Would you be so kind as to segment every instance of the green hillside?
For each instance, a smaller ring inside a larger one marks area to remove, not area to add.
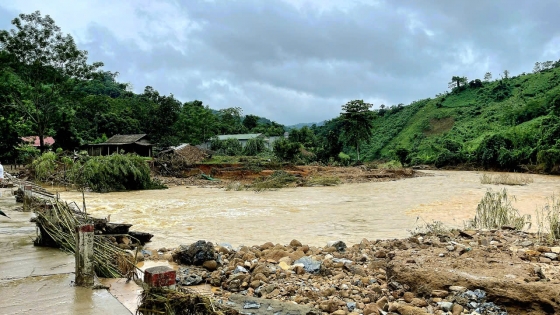
[[[378,116],[374,125],[374,135],[369,144],[363,146],[366,160],[370,160],[399,158],[409,164],[434,164],[438,166],[455,165],[461,163],[468,163],[479,166],[504,169],[515,169],[525,165],[539,165],[550,172],[560,159],[559,155],[560,119],[560,64],[556,62],[531,74],[523,74],[518,76],[485,82],[474,80],[437,97],[417,101],[407,106],[395,106],[378,110]]]

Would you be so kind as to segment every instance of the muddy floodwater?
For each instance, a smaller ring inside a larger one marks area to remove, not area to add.
[[[536,207],[544,205],[547,197],[560,194],[560,176],[527,175],[533,177],[533,183],[522,186],[485,185],[480,183],[481,172],[447,171],[426,171],[427,176],[388,182],[346,184],[334,187],[319,187],[291,188],[257,193],[250,191],[227,191],[223,189],[177,186],[162,190],[110,193],[86,193],[87,211],[98,218],[110,215],[110,222],[124,222],[134,224],[133,230],[149,232],[155,235],[149,248],[174,247],[180,244],[188,244],[200,239],[216,242],[226,242],[236,246],[261,244],[268,241],[285,244],[295,239],[309,245],[324,245],[327,241],[340,239],[349,243],[356,243],[362,239],[395,238],[407,237],[416,224],[438,220],[450,227],[462,227],[465,220],[473,217],[478,203],[489,187],[495,190],[507,187],[509,194],[516,196],[515,206],[524,214],[534,215]],[[82,195],[76,192],[61,192],[61,197],[68,201],[75,201],[81,205]]]

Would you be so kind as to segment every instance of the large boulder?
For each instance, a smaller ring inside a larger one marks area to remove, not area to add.
[[[216,257],[213,244],[211,242],[207,242],[203,240],[200,240],[190,245],[181,245],[176,255],[176,259],[181,263],[188,265],[202,265],[205,261],[214,260],[216,259]]]

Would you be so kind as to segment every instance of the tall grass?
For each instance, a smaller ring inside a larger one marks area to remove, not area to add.
[[[538,228],[538,234],[540,239],[544,239],[548,235],[548,239],[552,241],[560,239],[560,199],[553,195],[551,198],[547,198],[547,202],[541,209],[537,209],[536,214],[536,221]]]
[[[480,177],[481,184],[508,185],[525,185],[533,182],[532,176],[525,174],[513,174],[509,173],[493,174],[489,174],[485,173]]]
[[[515,196],[508,196],[506,189],[496,192],[489,189],[478,205],[475,217],[467,222],[466,223],[466,228],[483,229],[497,229],[503,226],[510,226],[518,230],[522,230],[526,226],[529,228],[531,224],[531,215],[520,215],[519,211],[511,205],[511,199],[515,200]]]

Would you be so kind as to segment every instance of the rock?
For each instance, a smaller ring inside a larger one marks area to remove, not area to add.
[[[560,247],[551,247],[551,252],[556,254],[560,254]]]
[[[259,287],[261,282],[260,280],[253,280],[252,282],[251,280],[250,287],[254,289],[255,289]]]
[[[320,271],[322,263],[313,259],[309,256],[305,256],[295,261],[295,264],[303,264],[303,267],[306,272],[311,273],[317,273]]]
[[[459,315],[463,312],[464,308],[464,307],[460,305],[455,303],[451,309],[452,315]]]
[[[449,292],[444,290],[433,290],[431,293],[432,297],[436,297],[443,298],[449,295]]]
[[[290,243],[290,246],[295,247],[301,247],[302,245],[302,243],[297,240],[293,239]]]
[[[186,286],[190,286],[200,284],[203,280],[201,276],[197,274],[191,273],[189,269],[180,269],[177,273],[176,283],[180,285]]]
[[[278,266],[282,269],[285,270],[289,270],[290,268],[290,267],[286,262],[282,261],[281,261]]]
[[[403,296],[404,301],[408,303],[411,303],[415,296],[414,297],[414,293],[410,292],[405,292]]]
[[[430,313],[427,313],[424,309],[408,305],[393,303],[398,305],[396,310],[402,315],[427,315]]]
[[[528,247],[534,244],[533,243],[532,241],[524,241],[519,244],[524,247]]]
[[[243,309],[258,309],[262,306],[258,303],[254,302],[245,302],[244,307],[243,305]]]
[[[464,292],[468,289],[467,288],[462,286],[450,286],[449,289],[449,291],[456,292],[460,292],[458,293]]]
[[[267,242],[265,243],[259,247],[261,251],[262,250],[265,250],[270,249],[274,247],[274,244],[271,242]]]
[[[387,256],[387,252],[385,250],[381,249],[381,250],[376,251],[374,255],[374,257],[379,258],[386,258]]]
[[[266,252],[263,258],[277,262],[282,258],[285,257],[289,256],[289,254],[287,251],[279,249],[271,249],[267,251]]]
[[[364,315],[380,315],[380,310],[381,310],[377,304],[375,303],[370,303],[364,307],[363,312]]]
[[[271,270],[265,265],[267,264],[259,264],[254,268],[252,273],[254,274],[258,274],[260,273],[266,276],[270,275]]]
[[[428,302],[424,299],[420,298],[413,298],[411,302],[412,305],[418,307],[424,307],[428,306]]]
[[[189,246],[181,245],[177,254],[177,256],[180,262],[187,265],[202,265],[206,261],[215,259],[215,254],[212,242],[207,242],[203,240],[199,240]]]
[[[334,312],[333,311],[332,315],[346,315],[347,313],[346,311],[342,310],[338,310]]]
[[[442,301],[444,302],[439,302],[438,305],[443,311],[447,312],[451,311],[452,307],[453,307],[453,303],[452,302]]]
[[[455,247],[451,245],[447,245],[449,246],[446,246],[446,249],[449,251],[454,251],[455,249]]]
[[[347,245],[342,241],[330,241],[327,243],[327,247],[333,247],[339,252],[344,252],[347,247]]]
[[[356,302],[347,302],[346,305],[349,312],[353,312],[355,310],[356,306]]]
[[[547,253],[543,254],[545,257],[551,260],[557,260],[558,256],[558,254],[554,253]]]
[[[136,239],[140,242],[140,245],[145,245],[145,243],[150,242],[152,237],[155,236],[152,234],[143,232],[129,231],[128,235],[129,234],[132,237]]]
[[[205,268],[210,271],[213,271],[217,269],[218,265],[218,263],[214,260],[210,260],[206,261],[201,265]]]
[[[241,273],[248,273],[247,269],[241,266],[237,266],[234,270],[233,272],[234,274]]]

